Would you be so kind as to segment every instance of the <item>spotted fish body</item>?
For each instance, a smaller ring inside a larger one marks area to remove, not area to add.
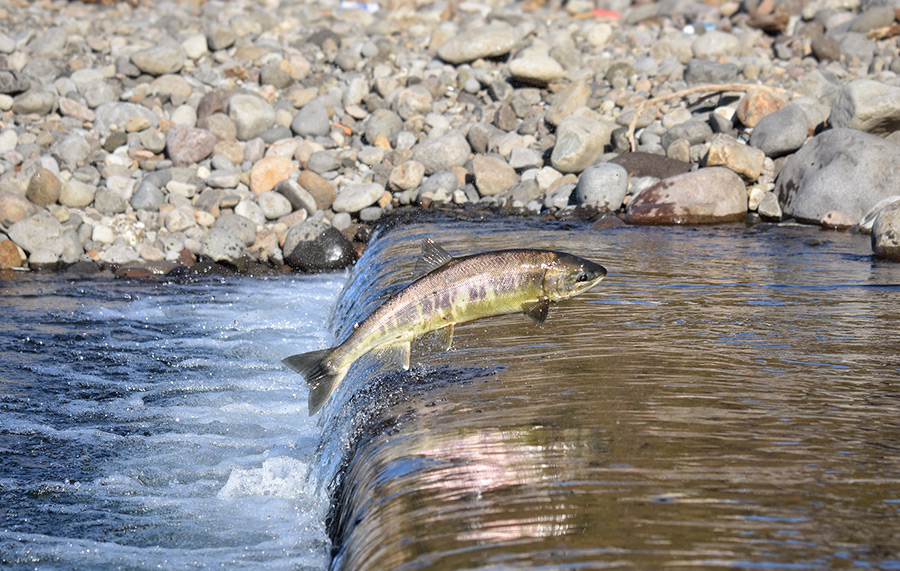
[[[438,331],[448,349],[451,343],[454,325],[485,317],[523,312],[539,323],[545,321],[550,302],[562,300],[587,290],[607,275],[605,268],[586,259],[562,252],[532,249],[502,250],[455,258],[431,241],[426,239],[417,270],[424,275],[390,298],[356,326],[352,334],[337,347],[291,356],[282,361],[288,366],[303,375],[310,387],[309,410],[310,416],[319,411],[355,361],[371,351],[378,351],[389,359],[408,369],[411,342],[429,332]]]

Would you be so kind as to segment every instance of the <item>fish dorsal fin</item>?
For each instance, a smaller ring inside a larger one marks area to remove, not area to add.
[[[433,270],[444,265],[453,259],[453,258],[447,251],[430,239],[425,239],[422,244],[422,253],[415,266],[415,273],[417,277],[423,276]]]
[[[536,302],[528,304],[523,304],[524,313],[538,324],[543,324],[547,317],[550,303],[548,299],[541,299]]]

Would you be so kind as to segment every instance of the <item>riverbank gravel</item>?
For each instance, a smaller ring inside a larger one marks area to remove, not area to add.
[[[100,266],[164,273],[212,262],[244,272],[288,266],[301,271],[333,270],[352,263],[377,220],[400,207],[477,209],[546,217],[599,217],[608,210],[630,223],[665,224],[794,219],[823,226],[870,231],[875,255],[896,259],[900,223],[891,197],[900,194],[900,4],[895,0],[803,0],[630,3],[620,0],[523,1],[383,0],[379,2],[240,0],[82,3],[61,0],[11,1],[0,9],[0,267],[37,269]]]

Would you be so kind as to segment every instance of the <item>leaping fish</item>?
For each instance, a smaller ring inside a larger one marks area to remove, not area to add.
[[[516,249],[492,251],[455,258],[429,239],[425,239],[416,269],[419,278],[387,300],[356,326],[348,338],[335,347],[294,355],[283,359],[283,363],[304,377],[309,385],[309,415],[314,415],[320,410],[356,360],[373,350],[408,370],[411,341],[435,330],[446,348],[451,347],[454,325],[485,317],[523,312],[539,324],[546,320],[550,303],[570,298],[593,287],[608,273],[604,267],[586,259],[563,252],[535,249]]]

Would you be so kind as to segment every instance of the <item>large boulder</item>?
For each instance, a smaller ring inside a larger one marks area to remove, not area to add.
[[[626,221],[631,224],[661,225],[666,224],[697,224],[735,222],[743,219],[747,211],[747,194],[744,183],[738,175],[725,167],[710,167],[668,178],[640,193],[628,206]]]
[[[786,162],[777,179],[775,190],[785,215],[805,222],[819,223],[827,212],[840,212],[858,220],[878,202],[900,192],[896,183],[900,178],[900,145],[877,136],[852,129],[834,129],[822,133],[812,139]]]

